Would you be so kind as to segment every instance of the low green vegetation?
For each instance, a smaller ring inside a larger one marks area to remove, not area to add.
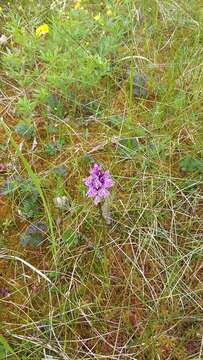
[[[201,276],[203,224],[203,165],[202,142],[203,130],[201,101],[202,93],[202,20],[201,2],[197,0],[174,1],[124,0],[111,1],[17,0],[13,2],[0,1],[0,226],[0,359],[42,360],[71,359],[192,360],[203,359],[202,301],[202,280]],[[100,198],[88,175],[96,163],[100,166],[96,178],[104,182]],[[86,195],[88,189],[92,198]]]

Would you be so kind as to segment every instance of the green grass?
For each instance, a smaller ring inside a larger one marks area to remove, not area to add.
[[[0,348],[0,358],[41,360],[46,359],[80,359],[197,360],[203,357],[202,306],[202,284],[201,277],[203,224],[202,219],[202,179],[203,172],[202,139],[203,132],[201,99],[202,91],[202,17],[201,2],[197,0],[175,1],[122,0],[114,1],[27,1],[20,0],[11,3],[0,2],[0,33],[7,37],[7,44],[0,44],[0,114],[1,118],[0,149],[0,163],[6,165],[0,173]],[[83,182],[94,162],[98,162],[112,174],[115,182],[105,214],[85,196],[86,190]],[[46,240],[39,246],[23,247],[20,239],[30,224],[39,222],[47,224]],[[134,75],[146,78],[147,96],[134,97]],[[36,29],[43,24],[49,25],[49,33],[37,38]],[[114,222],[107,225],[109,213]]]

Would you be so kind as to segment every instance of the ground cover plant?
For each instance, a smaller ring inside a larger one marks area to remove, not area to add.
[[[115,1],[17,0],[12,2],[0,1],[0,251],[0,359],[65,360],[93,359],[170,360],[203,359],[202,300],[203,175],[201,90],[202,91],[202,9],[200,0],[175,1],[171,0],[119,0]]]

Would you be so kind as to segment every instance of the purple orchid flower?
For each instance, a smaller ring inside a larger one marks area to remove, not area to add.
[[[114,183],[109,172],[110,171],[103,171],[101,170],[101,166],[95,163],[93,167],[90,172],[90,176],[85,179],[84,178],[84,183],[88,188],[88,190],[86,194],[89,198],[90,197],[94,198],[94,202],[96,205],[101,202],[102,198],[107,198],[110,194],[108,190],[110,188],[114,185]]]

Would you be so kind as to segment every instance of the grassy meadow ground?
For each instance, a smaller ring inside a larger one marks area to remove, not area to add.
[[[202,74],[202,5],[200,0],[119,0],[115,1],[17,0],[8,2],[3,0],[0,6],[0,359],[65,360],[93,359],[132,360],[197,360],[203,358],[202,295],[203,181],[203,126],[201,102]],[[110,190],[111,195],[102,207],[94,205],[92,199],[86,197],[86,188],[83,182],[94,163],[100,164],[104,170],[109,170],[115,184]]]

